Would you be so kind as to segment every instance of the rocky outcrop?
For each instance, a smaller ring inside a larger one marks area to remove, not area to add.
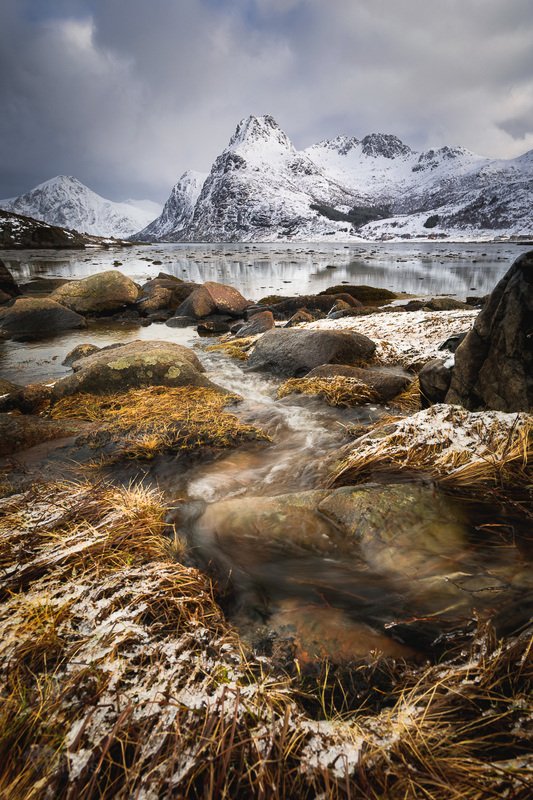
[[[41,339],[65,330],[85,328],[87,324],[83,316],[48,298],[18,298],[14,304],[0,311],[0,331],[5,331],[9,337],[19,340]]]
[[[301,377],[317,366],[325,364],[355,364],[369,360],[375,351],[375,343],[366,336],[353,332],[303,330],[287,329],[283,328],[269,331],[260,338],[249,356],[248,365],[250,370],[267,371],[283,377]]]
[[[11,249],[41,249],[84,248],[90,238],[74,231],[55,226],[20,214],[0,210],[0,248]]]
[[[203,375],[204,369],[192,350],[178,344],[161,341],[136,341],[118,347],[112,346],[72,363],[74,374],[58,381],[53,388],[54,397],[58,398],[76,393],[111,394],[154,385],[174,387],[187,386],[220,389]]]
[[[130,278],[115,270],[110,270],[79,280],[71,281],[56,289],[51,295],[52,299],[81,314],[95,314],[116,311],[121,309],[137,300],[139,292],[138,288]]]
[[[494,290],[476,320],[473,328],[457,349],[450,387],[445,402],[459,404],[470,410],[485,408],[509,412],[533,410],[533,250],[520,256]]]

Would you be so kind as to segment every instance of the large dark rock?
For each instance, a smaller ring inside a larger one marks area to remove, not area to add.
[[[191,292],[178,307],[175,314],[176,317],[186,317],[195,319],[199,319],[212,315],[216,310],[216,304],[208,291],[202,285]]]
[[[138,297],[139,291],[136,285],[130,278],[115,270],[111,270],[96,274],[83,279],[69,282],[58,288],[50,295],[53,299],[72,310],[82,314],[95,314],[106,312],[115,311],[135,302]]]
[[[352,332],[288,329],[287,328],[270,330],[259,339],[248,359],[248,367],[253,370],[268,371],[284,377],[301,377],[317,366],[333,363],[340,364],[356,364],[367,361],[375,351],[375,343],[366,336]]]
[[[476,320],[473,328],[457,349],[450,388],[446,396],[446,402],[459,404],[470,410],[487,408],[508,412],[533,410],[533,250],[520,256],[494,290]]]
[[[112,346],[74,362],[73,367],[75,374],[59,380],[53,387],[53,395],[57,398],[76,393],[111,394],[154,385],[171,387],[190,386],[220,389],[202,374],[204,369],[192,350],[178,344],[161,341],[136,341],[118,347]]]
[[[362,368],[353,366],[332,364],[320,366],[310,371],[305,377],[310,378],[318,377],[333,378],[338,376],[354,378],[367,386],[375,392],[381,402],[388,402],[406,389],[413,380],[411,376],[391,370],[385,370],[369,368]]]
[[[347,293],[364,305],[390,301],[397,298],[396,294],[386,289],[364,285],[358,285],[342,284],[330,287],[320,294],[335,295],[342,293]]]
[[[9,299],[20,295],[21,291],[18,286],[11,273],[2,260],[0,258],[0,292]]]
[[[0,329],[6,332],[11,338],[21,340],[40,339],[65,330],[85,328],[87,324],[83,316],[48,298],[18,298],[14,304],[0,311]]]
[[[338,293],[334,295],[326,294],[308,295],[292,297],[288,298],[269,306],[276,319],[285,319],[289,318],[299,310],[303,308],[311,312],[316,312],[329,313],[335,303],[339,300],[343,301],[352,308],[359,308],[362,304],[348,293]]]
[[[431,405],[444,402],[450,386],[452,372],[451,366],[447,367],[445,359],[433,359],[423,366],[419,373],[421,404],[423,408],[427,408]]]

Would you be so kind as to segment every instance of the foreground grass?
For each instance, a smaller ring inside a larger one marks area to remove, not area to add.
[[[100,396],[91,394],[78,394],[62,399],[51,408],[50,415],[53,419],[77,419],[98,423],[97,429],[87,436],[89,443],[99,447],[108,440],[117,446],[113,458],[149,459],[162,452],[191,452],[206,448],[226,448],[248,440],[269,440],[268,436],[256,427],[241,423],[236,416],[226,411],[225,407],[240,400],[239,396],[206,388],[183,387],[175,388],[153,386],[120,394]]]
[[[496,642],[487,629],[446,663],[419,666],[371,659],[341,674],[325,666],[315,681],[298,673],[282,676],[246,651],[223,617],[207,578],[178,562],[184,552],[178,533],[165,524],[165,511],[158,493],[138,487],[120,490],[102,483],[43,486],[0,502],[0,797],[13,799],[171,797],[348,798],[529,798],[532,652],[526,631],[506,642]]]

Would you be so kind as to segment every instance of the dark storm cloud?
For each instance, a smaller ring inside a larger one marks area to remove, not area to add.
[[[438,5],[420,0],[145,0],[1,0],[0,15],[0,196],[15,194],[57,173],[72,173],[104,195],[119,198],[146,196],[163,199],[181,172],[190,167],[205,170],[227,142],[239,119],[251,113],[272,113],[299,147],[341,132],[362,136],[371,131],[394,132],[416,148],[445,144],[461,144],[483,154],[510,158],[533,146],[531,119],[533,106],[533,12],[530,0],[442,0]]]

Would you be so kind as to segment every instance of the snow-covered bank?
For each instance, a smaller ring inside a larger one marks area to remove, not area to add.
[[[420,310],[412,312],[398,311],[378,312],[369,316],[347,317],[335,320],[326,319],[304,324],[299,327],[310,329],[355,331],[371,338],[376,344],[376,360],[382,364],[400,364],[407,367],[420,362],[445,355],[438,347],[452,334],[470,330],[479,310],[429,311]]]

